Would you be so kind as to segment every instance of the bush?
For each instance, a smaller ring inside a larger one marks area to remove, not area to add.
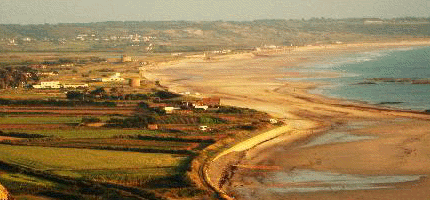
[[[81,123],[95,123],[100,122],[102,121],[98,118],[94,117],[83,117],[81,121]]]
[[[145,114],[139,114],[134,116],[122,119],[118,118],[112,118],[107,121],[110,127],[111,126],[126,128],[146,128],[148,124],[153,123],[155,123],[155,119],[153,116]]]
[[[67,99],[72,99],[70,100],[79,99],[83,99],[84,95],[84,94],[78,91],[68,91],[66,94]]]
[[[180,95],[166,91],[158,91],[153,94],[155,95],[153,96],[158,97],[162,99],[168,99],[173,98],[180,97]]]
[[[21,138],[43,138],[47,137],[46,135],[36,134],[21,133],[17,132],[11,132],[7,133],[2,131],[0,131],[0,136],[16,137]]]

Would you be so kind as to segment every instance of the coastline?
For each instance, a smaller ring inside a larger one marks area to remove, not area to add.
[[[326,47],[303,47],[290,52],[268,52],[269,56],[258,56],[245,54],[222,57],[216,60],[206,61],[196,58],[160,67],[157,71],[149,76],[161,78],[162,82],[177,92],[190,90],[204,94],[221,96],[223,104],[252,108],[267,112],[285,121],[287,125],[284,131],[290,134],[269,134],[265,137],[259,138],[257,142],[253,142],[234,152],[245,152],[243,156],[231,155],[225,155],[222,160],[230,160],[226,157],[240,158],[240,164],[248,166],[279,166],[283,169],[294,165],[274,161],[270,158],[279,148],[291,145],[295,142],[312,136],[328,130],[335,124],[364,120],[385,123],[384,129],[395,128],[399,124],[390,124],[392,120],[399,118],[411,119],[408,125],[401,124],[408,128],[411,133],[415,131],[423,135],[423,130],[419,129],[427,126],[430,116],[416,112],[412,112],[385,108],[353,102],[344,102],[340,100],[307,93],[308,89],[314,87],[313,83],[293,82],[282,82],[272,81],[279,77],[303,77],[307,74],[293,73],[284,73],[279,76],[279,65],[298,69],[299,64],[321,62],[329,56],[336,56],[346,52],[355,53],[390,48],[416,46],[430,46],[430,41],[416,42],[353,44],[349,44]],[[318,166],[307,166],[298,159],[295,160],[297,166],[304,168],[314,168],[318,170],[335,170],[341,172],[349,172],[371,174],[379,174],[389,169],[391,173],[397,174],[421,172],[430,174],[427,170],[421,170],[421,167],[428,166],[427,162],[419,167],[413,166],[421,157],[406,161],[407,165],[406,169],[396,171],[380,163],[392,160],[397,161],[388,151],[380,154],[384,159],[375,159],[373,165],[382,165],[381,169],[372,169],[372,166],[364,164],[365,159],[354,161],[356,165],[361,163],[364,167],[358,168],[350,164],[346,161]],[[239,169],[229,187],[223,188],[228,194],[237,185],[243,184],[243,176],[250,172],[245,169]],[[396,132],[392,145],[397,145],[410,138]],[[384,140],[378,138],[373,145],[378,144],[383,149]],[[326,160],[334,160],[337,155],[344,152],[338,152],[335,154],[327,156]],[[427,150],[422,144],[414,146],[419,150]],[[374,127],[375,134],[382,130]],[[343,148],[350,149],[351,144],[347,144]],[[309,198],[316,198],[315,194],[309,194]],[[422,187],[429,184],[425,180]],[[346,164],[346,167],[338,167]],[[222,157],[221,153],[217,158]]]

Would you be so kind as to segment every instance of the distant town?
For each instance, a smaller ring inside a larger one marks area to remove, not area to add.
[[[130,51],[143,53],[156,52],[171,52],[222,51],[228,49],[235,50],[255,48],[263,45],[272,46],[299,46],[315,44],[329,44],[339,42],[370,39],[369,35],[389,37],[403,36],[412,34],[416,36],[425,35],[427,28],[415,30],[416,25],[424,27],[429,26],[429,18],[420,18],[406,17],[389,19],[375,18],[357,18],[343,19],[313,18],[306,20],[262,20],[235,22],[231,21],[216,21],[190,22],[186,21],[134,22],[102,22],[87,24],[60,24],[22,25],[6,24],[0,25],[0,52],[12,51]]]

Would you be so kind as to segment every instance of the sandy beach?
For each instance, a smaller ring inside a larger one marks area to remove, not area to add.
[[[369,43],[300,47],[268,52],[249,53],[219,56],[206,60],[201,57],[188,58],[178,62],[161,65],[149,70],[145,75],[148,79],[157,80],[174,92],[187,92],[220,97],[222,104],[251,108],[266,112],[282,120],[286,124],[274,131],[260,135],[241,145],[219,155],[207,172],[213,185],[230,196],[239,199],[428,199],[430,182],[429,178],[430,172],[430,116],[424,113],[389,109],[356,102],[349,102],[308,93],[309,89],[315,88],[317,84],[310,82],[289,82],[281,79],[291,78],[335,77],[339,74],[322,72],[305,73],[299,70],[305,65],[328,62],[333,57],[348,53],[356,53],[393,48],[404,48],[414,46],[430,46],[430,40],[417,40],[386,43]],[[285,173],[300,172],[297,170],[312,170],[312,172],[326,172],[359,176],[363,178],[380,176],[413,175],[419,178],[413,181],[385,182],[378,182],[378,187],[362,189],[345,189],[308,192],[278,192],[283,189],[297,186],[266,181],[279,172]],[[344,132],[359,138],[352,142],[340,142],[312,146],[312,141],[332,132],[335,137]],[[231,161],[237,166],[228,182],[220,185],[218,181],[219,175],[216,169]]]

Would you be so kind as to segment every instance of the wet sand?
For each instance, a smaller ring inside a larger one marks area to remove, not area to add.
[[[237,150],[232,150],[234,156],[224,155],[208,171],[212,184],[228,194],[240,199],[422,199],[429,197],[430,153],[430,138],[428,128],[430,124],[430,115],[416,112],[393,110],[355,102],[347,102],[306,93],[315,87],[315,83],[279,81],[283,78],[333,77],[338,75],[321,72],[309,73],[299,71],[304,64],[327,62],[329,57],[349,53],[372,51],[380,49],[415,46],[430,46],[429,41],[412,41],[414,42],[358,44],[340,45],[325,47],[303,47],[281,52],[269,52],[257,54],[245,54],[216,57],[208,61],[201,58],[193,58],[175,63],[166,64],[149,71],[146,75],[148,79],[158,80],[175,92],[188,92],[219,96],[222,104],[253,108],[283,119],[286,124],[284,134],[278,134],[257,139],[262,141],[271,140],[260,144],[254,141]],[[285,188],[292,188],[291,183],[273,181],[282,176],[299,174],[304,171],[313,174],[323,173],[323,177],[329,177],[334,174],[347,180],[337,180],[336,186],[328,186],[329,190],[313,190],[331,183],[316,179],[301,184],[313,186],[306,189],[311,192],[285,192]],[[220,185],[217,179],[222,161],[235,160],[236,167],[227,183]],[[353,180],[357,176],[361,178],[357,182],[365,182],[372,175],[375,183],[360,189],[348,186],[346,182]],[[393,182],[376,181],[379,175],[405,181]],[[407,174],[417,179],[407,179]],[[331,131],[336,131],[331,135],[325,135]],[[290,68],[287,73],[283,68]],[[241,151],[242,156],[235,153]]]

